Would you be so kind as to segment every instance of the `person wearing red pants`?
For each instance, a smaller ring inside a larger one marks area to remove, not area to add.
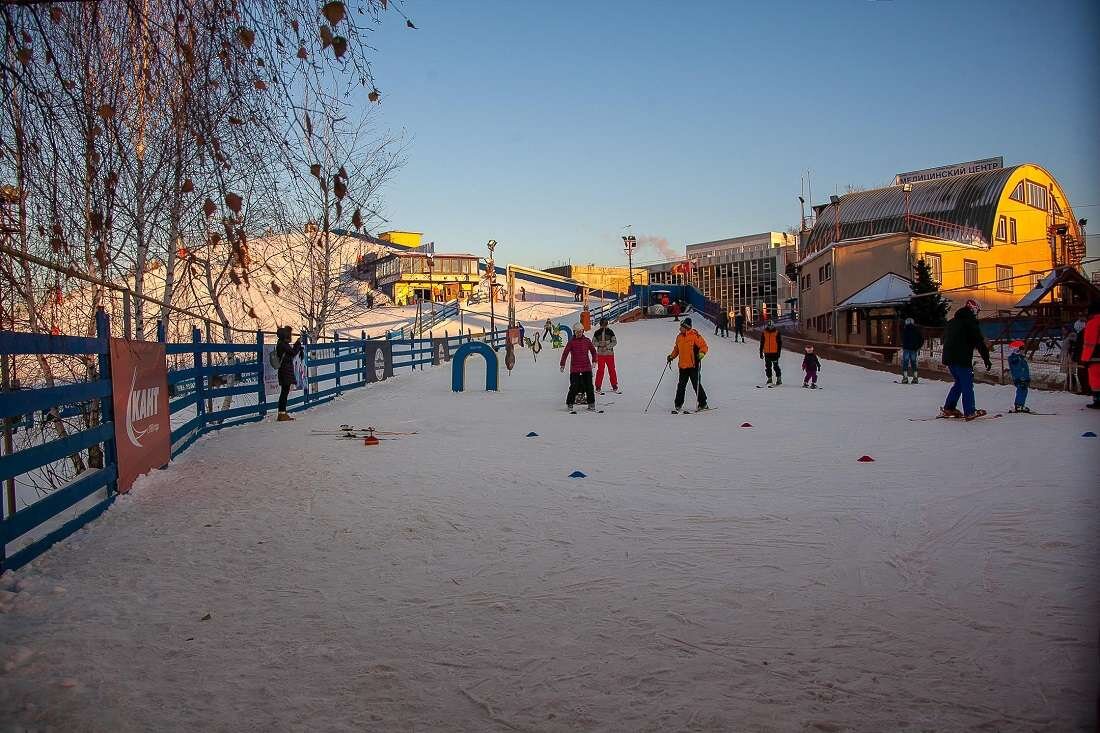
[[[1082,335],[1083,343],[1081,354],[1081,364],[1087,366],[1088,382],[1093,398],[1093,402],[1085,406],[1091,409],[1100,409],[1100,302],[1092,302],[1088,308],[1088,319]]]
[[[612,390],[618,395],[619,392],[614,354],[614,349],[617,344],[617,340],[613,330],[608,327],[608,318],[601,318],[599,322],[600,328],[596,330],[593,336],[597,353],[597,371],[595,383],[595,389],[602,394],[602,386],[604,375],[606,370],[609,376]]]

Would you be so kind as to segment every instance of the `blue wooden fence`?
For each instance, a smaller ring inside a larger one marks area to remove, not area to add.
[[[97,379],[87,382],[0,392],[0,419],[9,420],[9,428],[30,430],[41,418],[43,442],[0,457],[0,485],[98,446],[99,463],[34,503],[16,510],[13,503],[0,523],[0,570],[19,568],[102,513],[118,496],[109,358],[109,323],[104,311],[97,313],[97,338],[86,338],[0,331],[0,356],[64,355],[97,359]],[[198,328],[193,329],[191,342],[165,344],[167,358],[177,366],[168,370],[170,412],[177,418],[171,435],[173,459],[210,431],[262,420],[275,406],[267,400],[264,381],[264,333],[257,332],[253,343],[205,343]],[[308,387],[288,401],[288,410],[299,411],[330,401],[343,392],[368,384],[367,339],[338,338],[303,345]],[[389,340],[393,370],[422,368],[434,362],[433,338]],[[505,343],[506,328],[490,333],[442,334],[450,353],[470,340],[489,342],[495,350]],[[46,439],[49,421],[84,416],[86,425],[78,431]],[[74,514],[69,518],[35,537],[26,536],[68,510]],[[220,409],[216,403],[235,396],[249,396],[249,403]],[[20,543],[14,554],[7,555],[8,544]],[[98,407],[98,419],[86,419],[95,414],[89,407]],[[164,341],[164,327],[158,327],[158,338]]]

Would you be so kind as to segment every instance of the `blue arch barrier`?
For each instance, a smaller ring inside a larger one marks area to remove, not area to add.
[[[564,331],[567,335],[566,341],[573,339],[573,334],[572,329],[568,326],[564,324],[558,324],[558,328],[562,331]]]
[[[464,364],[468,356],[475,353],[482,355],[486,360],[486,391],[498,391],[498,379],[499,365],[497,355],[490,346],[484,343],[472,341],[459,346],[452,358],[452,390],[456,392],[464,391]]]

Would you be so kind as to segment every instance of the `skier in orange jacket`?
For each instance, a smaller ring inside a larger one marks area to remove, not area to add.
[[[680,412],[685,398],[686,384],[690,381],[697,397],[697,410],[708,410],[707,394],[700,382],[700,365],[708,350],[706,341],[692,326],[691,317],[686,317],[680,323],[680,329],[673,349],[666,359],[669,364],[678,356],[679,378],[676,393],[674,414]]]

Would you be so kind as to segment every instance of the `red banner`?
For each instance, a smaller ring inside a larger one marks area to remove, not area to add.
[[[152,469],[167,466],[171,457],[171,433],[165,349],[163,344],[111,338],[110,354],[119,493],[127,492],[137,478]]]

